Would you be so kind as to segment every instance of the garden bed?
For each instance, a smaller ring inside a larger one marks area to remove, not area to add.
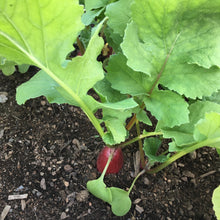
[[[103,142],[97,135],[96,131],[82,111],[78,108],[67,105],[48,104],[44,97],[28,101],[25,105],[19,106],[15,100],[15,88],[34,74],[31,67],[28,74],[18,74],[7,77],[0,73],[0,92],[6,92],[7,101],[0,104],[0,214],[6,205],[10,204],[11,208],[5,219],[39,219],[126,219],[215,219],[211,199],[212,193],[219,183],[219,168],[220,162],[215,149],[209,148],[202,148],[195,153],[182,158],[155,175],[146,174],[140,177],[130,195],[132,202],[132,209],[124,217],[117,217],[112,214],[110,206],[87,192],[86,187],[87,181],[100,175],[96,169],[96,160],[98,153],[103,148]],[[123,169],[116,175],[108,175],[105,179],[108,185],[127,189],[133,181],[134,169],[134,157],[138,147],[136,143],[124,149],[125,163]],[[26,200],[8,200],[8,195],[29,194]]]

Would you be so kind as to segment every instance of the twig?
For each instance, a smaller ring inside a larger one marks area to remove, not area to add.
[[[22,199],[26,199],[28,196],[28,194],[23,194],[21,195],[10,195],[8,196],[8,200],[13,200]]]
[[[210,171],[204,174],[200,175],[200,178],[203,178],[213,174],[217,171],[215,170],[211,170],[213,171]]]
[[[0,220],[4,220],[11,208],[11,206],[10,205],[6,205],[1,214],[0,219]]]

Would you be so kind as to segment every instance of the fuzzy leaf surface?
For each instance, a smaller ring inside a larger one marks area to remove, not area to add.
[[[192,98],[201,97],[204,95],[208,96],[219,89],[220,81],[220,27],[219,23],[220,15],[220,2],[218,1],[198,0],[189,1],[185,0],[178,1],[168,0],[160,0],[156,1],[152,0],[147,1],[135,0],[131,7],[133,22],[128,25],[125,34],[124,41],[121,46],[124,53],[128,59],[128,65],[134,70],[143,72],[148,75],[154,78],[163,70],[159,82],[170,89],[175,91],[182,95]]]
[[[144,100],[147,109],[158,119],[158,123],[157,127],[159,128],[166,127],[172,127],[186,123],[189,121],[188,116],[189,112],[188,109],[188,105],[181,96],[171,91],[155,90],[151,95],[150,97],[146,97]]]
[[[67,0],[66,2],[43,0],[12,0],[10,1],[2,0],[0,4],[0,53],[9,60],[13,60],[18,64],[30,64],[34,65],[39,64],[50,68],[52,63],[60,64],[64,61],[67,54],[69,52],[73,49],[72,44],[79,32],[83,27],[81,20],[81,16],[83,12],[83,8],[78,5],[78,1]]]
[[[144,141],[144,145],[143,149],[145,153],[145,154],[148,158],[148,160],[151,166],[156,162],[160,162],[162,163],[166,161],[167,160],[167,156],[163,155],[157,155],[157,152],[159,148],[161,145],[161,140],[157,138],[152,137],[150,138],[146,138]]]
[[[124,35],[124,31],[126,27],[131,15],[130,6],[133,0],[119,0],[119,1],[109,4],[106,8],[106,10],[105,15],[109,17],[108,24],[110,28],[112,28],[113,31],[121,36],[122,36]]]
[[[219,149],[220,149],[220,117],[220,113],[212,112],[205,114],[205,118],[200,120],[196,125],[195,128],[194,133],[194,137],[197,142],[202,141],[206,139],[212,139],[219,138],[219,142],[218,140],[216,143],[211,144],[211,146],[215,147]]]
[[[189,116],[189,123],[184,124],[179,126],[176,126],[172,128],[163,128],[162,131],[163,129],[164,138],[172,138],[175,140],[175,144],[178,146],[190,145],[191,144],[196,143],[196,141],[194,138],[194,129],[199,120],[204,119],[206,113],[213,112],[220,113],[220,105],[217,104],[212,102],[206,101],[196,101],[196,102],[190,105],[189,108],[190,113]]]
[[[111,83],[112,87],[113,88],[119,91],[123,94],[129,94],[134,96],[141,95],[148,95],[148,93],[151,87],[152,82],[150,81],[148,76],[146,74],[132,70],[126,63],[127,61],[126,57],[122,54],[119,53],[119,54],[111,56],[107,69],[108,73],[106,77],[109,82]]]

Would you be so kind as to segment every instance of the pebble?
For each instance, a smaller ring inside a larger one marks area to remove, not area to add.
[[[150,185],[150,182],[148,178],[146,176],[144,179],[144,184],[146,185]]]
[[[184,167],[185,165],[182,163],[178,163],[179,168],[180,167]]]
[[[7,98],[8,94],[7,92],[0,92],[0,103],[4,103],[8,100],[8,96]]]
[[[4,134],[4,130],[2,130],[4,129],[0,130],[0,138],[2,138]]]
[[[193,209],[193,207],[190,203],[187,208],[188,212],[189,211]]]
[[[68,217],[65,212],[62,212],[60,218],[62,220],[67,218]]]
[[[137,205],[136,204],[135,209],[141,214],[144,210],[141,206]]]
[[[139,198],[138,198],[132,203],[137,204],[142,200]]]
[[[26,207],[26,204],[25,200],[21,200],[21,208],[23,212]]]
[[[39,197],[43,194],[41,192],[36,189],[33,189],[32,192],[32,194],[36,195],[34,194],[38,195],[36,196]]]
[[[46,182],[45,178],[42,178],[40,182],[40,187],[44,190],[46,190]]]
[[[63,182],[66,188],[67,187],[69,186],[69,182],[64,180],[63,181]]]
[[[87,190],[83,190],[79,192],[76,196],[76,200],[79,202],[83,202],[87,200],[89,195],[89,194]]]
[[[190,171],[183,171],[183,175],[187,177],[194,178],[195,178],[195,174],[194,174]]]
[[[68,164],[64,166],[64,170],[67,172],[69,172],[69,173],[73,171],[73,167]]]
[[[181,177],[181,180],[185,182],[189,181],[188,180],[187,177]]]

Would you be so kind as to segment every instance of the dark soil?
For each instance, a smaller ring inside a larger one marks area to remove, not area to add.
[[[123,217],[116,217],[112,213],[109,205],[94,197],[86,191],[86,182],[99,176],[96,167],[96,158],[103,145],[101,139],[97,137],[97,133],[87,118],[79,108],[67,105],[48,104],[44,97],[28,101],[25,105],[19,106],[15,100],[15,88],[30,77],[33,73],[31,69],[28,74],[17,74],[7,77],[0,73],[0,92],[7,92],[8,100],[4,103],[0,103],[0,215],[6,205],[10,204],[11,208],[5,219],[20,220],[38,220],[81,219],[168,219],[215,219],[211,199],[213,190],[219,185],[220,179],[219,171],[220,163],[216,150],[209,148],[202,148],[192,155],[187,155],[155,175],[143,175],[137,182],[131,194],[131,198],[133,202],[132,207],[128,214]],[[108,175],[105,179],[108,186],[117,186],[127,190],[133,180],[134,166],[133,158],[137,149],[137,144],[124,149],[125,165],[118,175]],[[22,200],[8,200],[8,195],[22,194],[28,193],[27,199]]]

